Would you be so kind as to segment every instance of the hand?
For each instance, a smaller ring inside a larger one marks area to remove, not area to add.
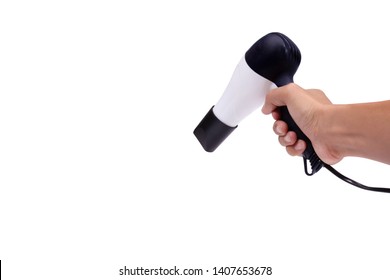
[[[296,123],[311,141],[314,149],[319,157],[325,162],[329,164],[335,164],[343,158],[329,146],[325,140],[322,122],[322,116],[326,114],[326,110],[332,103],[321,90],[312,89],[306,90],[292,83],[291,84],[272,90],[266,97],[265,103],[261,111],[265,114],[272,114],[275,120],[273,128],[274,132],[279,136],[279,141],[282,146],[286,147],[287,153],[293,156],[301,155],[306,148],[306,144],[303,140],[297,139],[297,134],[293,131],[289,131],[287,123],[281,120],[281,116],[278,107],[283,106],[287,106],[292,117]]]

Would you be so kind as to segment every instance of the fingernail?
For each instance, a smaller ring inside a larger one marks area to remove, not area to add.
[[[280,126],[276,126],[276,130],[277,134],[281,135],[283,132],[281,127]]]

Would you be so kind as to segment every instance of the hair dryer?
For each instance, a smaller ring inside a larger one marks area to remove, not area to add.
[[[245,54],[238,64],[234,72],[228,85],[219,101],[213,106],[194,130],[195,135],[205,150],[212,153],[236,128],[243,119],[263,104],[266,94],[273,88],[283,86],[293,82],[293,77],[299,66],[301,59],[300,51],[293,41],[283,34],[275,32],[266,35],[253,44]],[[316,154],[310,140],[301,130],[296,124],[289,113],[286,106],[279,107],[281,114],[281,119],[286,122],[290,130],[294,131],[299,139],[305,140],[307,147],[302,155],[303,157],[305,173],[310,176],[314,174],[324,167],[338,177],[346,182],[355,186],[366,190],[384,192],[390,193],[390,188],[385,188],[369,187],[359,183],[343,175],[337,171],[331,166],[323,162]],[[311,167],[311,171],[308,170],[307,161],[310,161]]]
[[[205,150],[212,153],[233,131],[243,119],[263,104],[266,94],[273,88],[282,86],[287,84],[293,82],[293,77],[299,66],[301,59],[300,51],[293,41],[283,34],[274,32],[266,35],[253,44],[245,54],[238,64],[225,91],[219,101],[213,106],[194,130],[195,135]],[[289,130],[294,130],[297,134],[298,138],[303,140],[307,143],[307,147],[303,155],[305,166],[305,171],[307,175],[312,175],[321,169],[323,163],[316,154],[310,141],[295,123],[290,115],[286,106],[280,108],[282,119],[288,124]],[[308,171],[307,164],[308,159],[311,164],[311,172]]]

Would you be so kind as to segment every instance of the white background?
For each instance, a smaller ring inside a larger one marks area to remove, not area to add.
[[[388,86],[390,55],[388,5],[383,1],[328,2],[300,1],[46,1],[33,1],[1,1],[0,8],[0,255],[3,279],[149,279],[144,277],[119,276],[119,269],[124,266],[197,268],[210,269],[215,266],[273,266],[273,275],[263,279],[389,279],[390,196],[357,189],[341,181],[324,169],[311,178],[304,175],[301,159],[288,156],[272,131],[272,118],[257,111],[244,120],[233,134],[213,153],[205,153],[193,135],[193,129],[223,92],[237,63],[246,50],[258,39],[269,32],[278,31],[290,37],[302,51],[302,62],[294,80],[304,88],[322,88],[334,103],[352,103],[390,99]],[[362,159],[348,158],[335,166],[343,173],[368,185],[389,187],[389,166]],[[200,277],[165,277],[171,279],[233,279],[213,276]],[[262,279],[243,275],[240,279]]]

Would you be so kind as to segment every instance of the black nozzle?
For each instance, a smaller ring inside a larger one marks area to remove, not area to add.
[[[201,144],[204,149],[208,152],[213,152],[231,133],[237,127],[231,127],[225,124],[218,119],[215,115],[213,111],[213,106],[194,130],[194,134]]]

